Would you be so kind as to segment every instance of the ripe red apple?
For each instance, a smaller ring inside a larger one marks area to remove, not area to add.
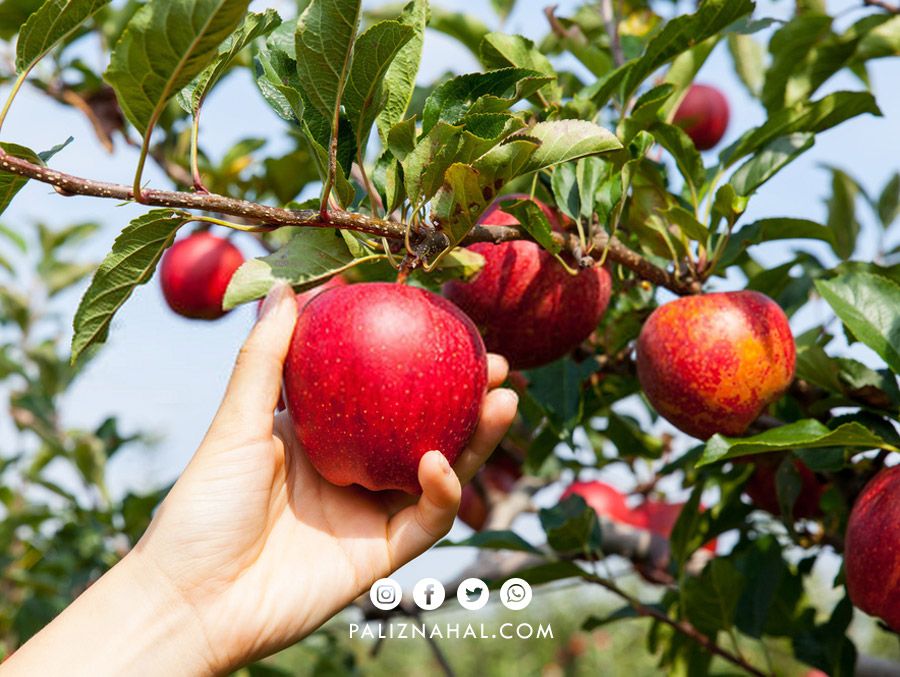
[[[170,308],[180,315],[193,319],[216,320],[227,313],[222,308],[222,302],[231,277],[244,261],[243,255],[230,241],[207,232],[197,232],[175,243],[164,253],[160,267],[160,280],[164,297]]]
[[[637,344],[637,373],[644,392],[659,413],[683,432],[704,440],[716,433],[734,436],[743,434],[766,407],[781,396],[793,379],[795,364],[795,345],[787,318],[781,308],[765,295],[750,290],[684,297],[657,308],[644,324]]]
[[[853,604],[868,614],[881,618],[893,631],[900,632],[900,465],[882,471],[866,485],[854,504],[847,526],[844,555],[844,560],[847,589]]]
[[[677,110],[673,119],[674,124],[682,128],[692,140],[698,150],[707,150],[716,146],[723,136],[727,128],[730,114],[729,107],[727,100],[717,88],[701,84],[694,84],[688,90]]]
[[[521,463],[516,459],[498,448],[492,455],[478,474],[480,481],[481,487],[488,496],[502,497],[510,492],[522,474],[521,469]],[[480,531],[485,525],[488,514],[488,507],[485,498],[473,482],[463,487],[458,515],[460,520],[476,531]]]
[[[685,505],[684,503],[668,503],[649,499],[634,508],[633,514],[636,525],[668,539]],[[715,539],[704,546],[704,548],[715,553],[717,543]]]
[[[616,522],[633,526],[643,526],[627,505],[625,498],[614,486],[598,481],[578,481],[568,486],[562,495],[560,501],[572,495],[580,495],[590,507],[594,509],[598,516]]]
[[[781,515],[776,486],[776,475],[782,460],[782,456],[769,454],[748,458],[747,462],[755,463],[755,469],[744,489],[754,506],[776,516]],[[797,458],[793,462],[801,481],[801,489],[793,507],[793,518],[798,519],[812,519],[821,515],[820,499],[826,487],[806,465]]]
[[[358,484],[371,490],[398,489],[411,493],[421,492],[417,476],[419,460],[429,450],[439,450],[453,463],[475,430],[486,389],[487,367],[485,348],[475,326],[462,312],[443,298],[420,288],[388,283],[362,283],[335,288],[311,301],[299,315],[284,369],[284,395],[297,435],[311,463],[325,479],[340,486]]]
[[[482,332],[487,349],[505,356],[512,369],[528,369],[555,361],[573,350],[594,331],[608,304],[611,291],[611,277],[602,266],[585,269],[571,276],[555,258],[533,241],[514,241],[500,244],[476,243],[468,247],[485,257],[485,266],[471,282],[451,281],[444,285],[444,295],[470,316]],[[511,225],[519,222],[494,203],[479,220],[484,225]],[[550,208],[539,203],[545,211]]]

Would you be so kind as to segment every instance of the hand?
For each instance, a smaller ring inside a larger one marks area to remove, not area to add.
[[[281,374],[297,313],[293,292],[286,286],[273,290],[239,356],[223,402],[201,446],[161,506],[143,538],[121,564],[148,593],[166,601],[158,606],[177,608],[184,638],[193,637],[197,640],[189,652],[202,652],[203,662],[194,660],[195,672],[226,672],[244,663],[269,654],[306,636],[368,589],[373,583],[422,553],[450,530],[459,504],[461,483],[469,480],[498,444],[514,418],[518,397],[510,390],[496,388],[506,377],[507,365],[499,356],[489,356],[489,391],[475,435],[452,469],[438,450],[424,454],[418,469],[423,493],[418,499],[398,492],[373,493],[356,486],[338,487],[324,481],[307,460],[295,436],[288,413],[272,417],[281,391]]]

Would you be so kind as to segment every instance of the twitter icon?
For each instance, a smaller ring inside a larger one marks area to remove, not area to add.
[[[489,597],[489,590],[485,582],[477,578],[466,578],[459,586],[457,590],[457,598],[461,606],[468,610],[478,610],[482,608],[487,604]]]

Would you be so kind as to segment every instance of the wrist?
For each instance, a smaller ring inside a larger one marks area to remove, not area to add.
[[[217,665],[199,616],[155,567],[138,553],[132,552],[89,588],[49,625],[18,650],[3,667],[10,675],[53,674],[117,675],[124,674],[167,675],[209,675],[224,672],[226,666]]]

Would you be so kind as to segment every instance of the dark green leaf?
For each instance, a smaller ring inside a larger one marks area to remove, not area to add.
[[[860,225],[856,217],[856,208],[857,186],[856,181],[840,170],[832,168],[832,194],[827,203],[828,211],[828,217],[827,224],[834,236],[832,247],[836,254],[846,261],[851,257],[856,248],[856,242],[860,229]]]
[[[878,199],[877,206],[877,212],[882,225],[886,229],[891,226],[900,214],[900,172],[895,172],[884,187]]]
[[[387,90],[385,103],[377,119],[377,126],[384,142],[389,130],[403,119],[410,104],[415,88],[415,82],[421,60],[425,30],[429,9],[427,0],[412,0],[404,9],[398,20],[413,30],[413,35],[399,51],[384,76],[384,85]]]
[[[504,211],[517,218],[521,226],[545,249],[553,253],[558,253],[562,246],[553,239],[551,225],[546,215],[540,207],[532,200],[521,200],[511,203],[504,203]]]
[[[20,30],[16,46],[16,70],[20,75],[28,71],[58,43],[64,40],[78,29],[82,24],[102,7],[108,4],[109,0],[48,0],[37,11],[30,15],[27,21]]]
[[[557,552],[569,554],[598,552],[602,545],[602,536],[598,517],[594,509],[588,506],[581,496],[573,495],[568,497],[553,508],[541,509],[539,515],[542,526],[547,536],[547,542]]]
[[[436,547],[475,547],[484,549],[521,551],[536,554],[541,554],[541,552],[513,531],[481,531],[463,540],[454,542],[446,540],[439,542]]]
[[[760,149],[746,162],[734,172],[729,181],[739,196],[748,196],[788,164],[814,145],[815,137],[813,133],[797,133],[778,138],[768,143]]]

